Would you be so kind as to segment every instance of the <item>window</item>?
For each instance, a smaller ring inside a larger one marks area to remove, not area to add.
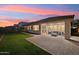
[[[39,25],[34,25],[33,28],[33,30],[38,31],[39,29]]]

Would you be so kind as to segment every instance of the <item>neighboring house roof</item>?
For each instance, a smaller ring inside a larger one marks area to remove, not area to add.
[[[36,24],[48,22],[56,21],[65,19],[65,20],[69,18],[74,18],[74,15],[67,15],[65,16],[61,16],[53,17],[49,17],[38,21],[29,23],[28,25]]]

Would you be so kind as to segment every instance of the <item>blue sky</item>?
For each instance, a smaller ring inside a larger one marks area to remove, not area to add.
[[[70,15],[74,14],[75,16],[75,18],[79,18],[79,4],[0,4],[0,20],[2,23],[3,18],[6,22],[8,18],[10,20],[14,20],[14,21],[18,19],[21,20],[27,20],[25,21],[29,20],[27,21],[32,21],[41,19],[49,17],[60,16],[66,15]]]
[[[57,5],[55,4],[28,4],[24,5],[24,3],[22,6],[33,8],[37,9],[41,9],[52,10],[60,11],[69,12],[79,12],[79,7],[78,9],[79,5],[77,4],[64,4],[66,5],[62,4]],[[0,16],[4,16],[2,15],[6,16],[10,16],[16,18],[23,18],[21,19],[26,18],[30,18],[34,17],[38,15],[39,16],[38,14],[35,14],[27,12],[28,13],[15,12],[11,11],[13,12],[9,11],[3,10],[5,11],[1,11],[0,14]],[[0,5],[0,7],[8,6],[6,4],[4,5]]]

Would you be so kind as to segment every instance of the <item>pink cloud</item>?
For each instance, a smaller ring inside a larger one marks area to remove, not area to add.
[[[0,15],[0,19],[15,19],[15,17],[8,16],[2,15]]]
[[[14,24],[13,22],[3,21],[0,22],[0,27],[10,26]]]
[[[41,15],[65,15],[74,14],[79,15],[79,12],[67,12],[54,10],[51,10],[47,9],[49,10],[43,9],[38,9],[40,8],[36,9],[38,8],[29,7],[25,6],[27,7],[20,5],[8,5],[4,6],[0,6],[0,11],[5,11],[18,12],[27,13],[31,13]],[[16,19],[13,18],[15,17],[4,16],[0,16],[0,19],[15,19],[13,20],[0,20],[0,26],[4,26],[2,27],[7,26],[9,26],[15,24],[16,24],[22,21],[29,22],[38,21],[36,20],[40,18],[38,17],[37,17],[30,19],[25,18],[24,20]],[[45,17],[43,16],[44,17],[39,17],[41,18]]]
[[[66,15],[73,14],[76,12],[67,12],[54,10],[51,10],[47,9],[49,10],[43,9],[38,9],[40,8],[36,9],[38,8],[29,7],[20,5],[6,5],[8,6],[4,6],[0,7],[0,10],[5,11],[17,12],[28,13],[32,13],[42,15],[50,14],[59,15]],[[75,14],[79,14],[79,13],[77,13]]]
[[[4,20],[0,21],[0,27],[11,26],[15,24],[17,24],[21,21],[15,20],[11,21],[7,20]]]
[[[12,20],[14,19],[11,20],[7,19],[9,20],[4,19],[6,20],[0,20],[0,27],[11,26],[15,25],[13,24],[18,24],[20,22],[33,22],[37,20],[30,20],[22,19],[24,20],[20,19],[16,19]]]

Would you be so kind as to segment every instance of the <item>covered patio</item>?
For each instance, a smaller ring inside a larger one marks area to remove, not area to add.
[[[52,17],[51,17],[44,19],[42,19],[42,20],[30,23],[26,26],[27,30],[27,31],[31,31],[39,33],[42,35],[46,35],[57,36],[64,36],[65,39],[70,39],[71,35],[71,22],[73,21],[74,17],[74,15],[68,15],[64,16]]]

